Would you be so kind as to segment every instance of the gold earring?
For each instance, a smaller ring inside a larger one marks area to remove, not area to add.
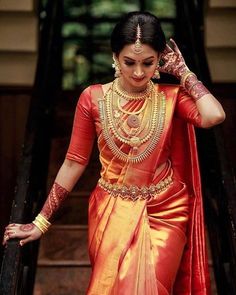
[[[159,67],[159,61],[156,67],[155,71],[152,77],[154,79],[160,79],[160,73],[158,69]]]
[[[114,61],[112,65],[112,66],[115,70],[115,71],[114,75],[116,79],[117,78],[121,76],[121,72],[119,64],[116,58],[113,56],[113,61]]]

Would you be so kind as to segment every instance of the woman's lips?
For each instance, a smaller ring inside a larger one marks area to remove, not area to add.
[[[144,77],[140,78],[136,78],[132,77],[133,80],[137,82],[142,82],[140,81],[144,80]]]

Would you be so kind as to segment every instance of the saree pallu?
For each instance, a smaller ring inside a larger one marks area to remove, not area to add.
[[[149,201],[141,200],[133,201],[111,196],[101,188],[97,187],[91,195],[89,206],[89,252],[93,270],[91,279],[89,289],[87,294],[92,295],[99,294],[108,295],[167,295],[171,293],[176,274],[179,267],[184,247],[186,243],[186,229],[188,218],[188,208],[189,198],[185,185],[174,178],[172,183],[169,188],[157,195]],[[166,171],[165,177],[169,176],[170,170]]]

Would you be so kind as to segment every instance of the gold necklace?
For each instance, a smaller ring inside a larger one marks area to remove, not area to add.
[[[112,111],[114,104],[113,105],[114,99],[114,90],[113,92],[111,87],[111,95],[107,95],[105,100],[106,104],[106,108],[107,120],[110,128],[112,132],[116,138],[117,139],[123,143],[127,144],[133,147],[137,147],[142,144],[149,140],[153,134],[155,129],[155,120],[151,120],[153,123],[148,131],[142,138],[134,136],[135,137],[128,138],[119,133],[119,132],[114,121],[114,117],[112,115]],[[152,114],[157,111],[157,104],[158,102],[155,98],[153,102],[153,100],[149,100],[154,110],[150,112]]]
[[[99,112],[100,118],[102,125],[102,133],[105,140],[109,148],[112,152],[114,156],[121,160],[125,162],[138,163],[144,160],[149,156],[150,156],[159,141],[163,131],[165,119],[166,105],[166,101],[165,96],[163,92],[158,93],[154,86],[151,96],[152,100],[151,117],[151,126],[148,134],[141,139],[137,136],[133,136],[129,138],[120,135],[113,122],[112,119],[113,118],[111,108],[112,95],[114,90],[111,88],[101,100],[99,100]],[[113,138],[113,136],[121,142],[130,145],[131,150],[128,154],[123,152],[116,144]],[[137,154],[139,146],[149,139],[151,139],[149,143],[142,153]]]
[[[123,113],[127,115],[128,115],[127,122],[130,128],[138,128],[140,125],[140,120],[138,116],[136,116],[143,112],[147,105],[148,99],[146,98],[141,108],[137,111],[128,111],[122,108],[120,104],[120,97],[118,97],[117,100],[117,105],[119,110]]]
[[[151,92],[154,85],[152,81],[149,81],[145,90],[137,93],[132,93],[132,94],[123,89],[122,88],[120,84],[120,79],[115,79],[114,82],[114,91],[121,97],[127,100],[142,100],[149,96]]]

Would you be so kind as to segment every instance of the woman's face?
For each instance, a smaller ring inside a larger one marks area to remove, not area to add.
[[[134,45],[132,44],[130,45],[126,45],[122,50],[117,57],[116,57],[120,65],[121,75],[120,79],[122,87],[127,91],[135,92],[140,91],[146,88],[147,84],[150,80],[154,73],[158,62],[158,54],[153,48],[146,44],[142,44],[142,52],[138,54],[134,52]]]

